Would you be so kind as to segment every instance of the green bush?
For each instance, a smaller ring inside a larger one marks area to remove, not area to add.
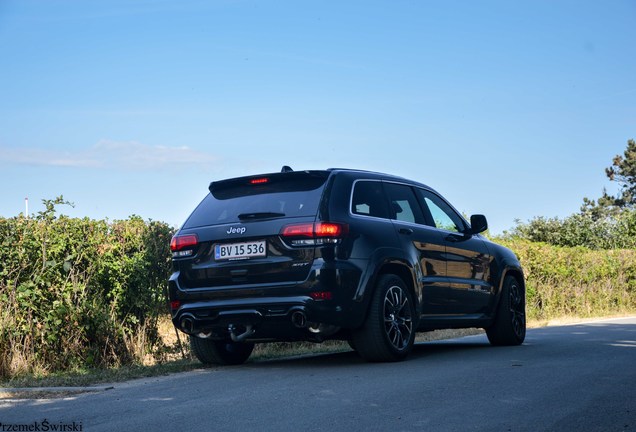
[[[60,197],[55,200],[45,200],[46,209],[33,218],[17,217],[0,219],[0,377],[12,376],[18,373],[66,370],[78,367],[103,367],[137,362],[158,346],[157,319],[166,309],[163,290],[170,271],[169,241],[174,230],[164,223],[144,220],[137,216],[113,222],[57,216],[56,206],[67,203]]]
[[[563,247],[517,239],[511,239],[498,241],[511,249],[518,255],[525,274],[527,291],[528,315],[530,319],[544,320],[566,316],[588,317],[636,312],[636,251],[624,249],[606,250],[593,250],[583,247]]]
[[[569,247],[584,246],[591,249],[631,249],[636,248],[636,210],[627,210],[627,209],[613,215],[600,218],[596,218],[590,213],[574,214],[563,219],[538,217],[533,219],[526,223],[518,222],[516,227],[505,237],[510,238],[516,237],[535,242],[543,242],[558,246],[565,246]]]

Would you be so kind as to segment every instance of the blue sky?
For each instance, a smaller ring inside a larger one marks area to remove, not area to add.
[[[80,217],[121,219],[133,214],[179,226],[205,194],[210,181],[236,176],[277,171],[285,164],[297,169],[347,167],[382,171],[419,180],[439,190],[463,213],[485,213],[495,234],[513,228],[515,219],[527,220],[536,216],[563,217],[578,211],[584,197],[597,198],[604,187],[616,191],[603,174],[615,154],[623,153],[628,139],[636,137],[636,1],[572,1],[163,1],[0,0],[0,216],[11,217],[24,211],[24,197],[29,197],[31,213],[42,210],[41,200],[62,195],[76,205],[63,213]]]

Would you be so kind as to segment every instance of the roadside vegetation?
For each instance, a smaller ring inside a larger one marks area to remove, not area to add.
[[[28,218],[21,216],[0,219],[0,386],[43,385],[82,385],[185,370],[201,366],[191,360],[185,337],[178,338],[170,323],[164,289],[171,269],[169,242],[175,230],[163,222],[145,220],[138,216],[115,221],[72,218],[60,214],[60,208],[72,204],[59,197],[44,201],[45,210]],[[526,275],[528,319],[538,323],[565,317],[583,318],[636,313],[636,142],[629,140],[625,154],[616,156],[606,172],[608,179],[621,185],[619,195],[613,196],[604,191],[598,200],[584,199],[580,212],[563,219],[537,217],[527,222],[518,222],[515,228],[494,240],[512,249],[519,257]],[[329,343],[320,345],[271,344],[257,347],[256,358],[270,358],[281,354],[302,354],[310,350],[348,350],[346,343]]]
[[[80,368],[107,368],[130,364],[142,364],[148,355],[160,359],[168,349],[158,336],[158,319],[166,313],[164,289],[170,267],[169,243],[173,229],[164,223],[144,220],[136,216],[120,221],[110,221],[72,218],[57,214],[57,207],[71,204],[59,197],[54,200],[44,200],[45,210],[30,218],[21,216],[0,220],[0,378],[4,379],[24,374],[55,372]]]
[[[509,247],[518,255],[525,272],[527,286],[528,318],[538,320],[548,320],[563,316],[587,317],[618,314],[633,313],[636,309],[636,142],[630,138],[623,154],[614,156],[611,166],[605,169],[608,180],[618,185],[620,189],[616,195],[609,195],[605,188],[598,200],[584,198],[580,211],[563,219],[536,217],[527,222],[517,221],[516,227],[496,240]]]

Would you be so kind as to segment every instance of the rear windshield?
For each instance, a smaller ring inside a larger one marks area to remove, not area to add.
[[[210,192],[194,211],[185,223],[183,228],[190,228],[211,225],[241,222],[262,218],[316,216],[319,204],[328,173],[318,171],[316,172],[303,172],[281,173],[260,176],[246,177],[215,182],[210,185]]]

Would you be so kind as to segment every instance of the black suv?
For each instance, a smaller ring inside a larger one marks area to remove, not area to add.
[[[285,166],[281,172],[211,182],[208,193],[171,241],[174,271],[168,283],[173,324],[189,335],[193,352],[203,363],[236,364],[246,362],[257,342],[346,340],[367,361],[392,361],[404,359],[412,350],[416,331],[471,327],[484,328],[492,345],[518,345],[525,339],[525,283],[520,263],[510,250],[489,241],[479,234],[487,229],[486,217],[473,214],[469,224],[439,193],[424,184],[385,174],[355,170],[293,171]]]

